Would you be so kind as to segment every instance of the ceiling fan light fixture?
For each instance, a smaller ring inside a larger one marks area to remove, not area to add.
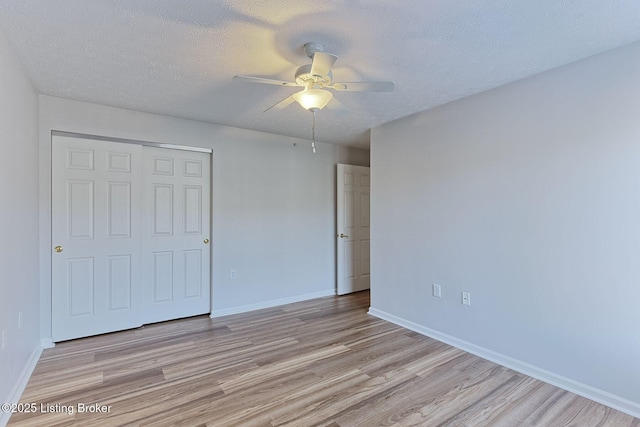
[[[309,111],[316,110],[320,110],[324,108],[333,98],[333,94],[327,90],[317,89],[306,89],[302,91],[295,94],[294,97],[295,101],[299,103],[302,107]]]

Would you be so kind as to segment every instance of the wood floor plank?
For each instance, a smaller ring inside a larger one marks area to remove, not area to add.
[[[416,333],[368,315],[369,292],[360,292],[347,296],[323,298],[213,319],[203,316],[150,325],[137,329],[61,343],[44,351],[22,397],[22,403],[34,403],[45,410],[12,415],[9,425],[58,427],[77,426],[183,426],[187,427],[310,426],[344,427],[353,426],[476,426],[513,427],[580,426],[640,427],[640,420]],[[79,403],[105,405],[107,412],[77,412]],[[74,408],[74,413],[64,413],[63,408]]]

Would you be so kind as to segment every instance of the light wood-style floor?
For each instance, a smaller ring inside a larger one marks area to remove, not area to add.
[[[34,403],[39,407],[35,414],[14,414],[9,424],[13,426],[315,426],[537,426],[640,426],[640,420],[368,315],[369,293],[363,292],[343,297],[330,297],[244,314],[215,319],[204,316],[152,325],[137,329],[58,344],[55,348],[45,350],[22,397],[22,403]],[[78,403],[110,406],[108,413],[77,413]]]

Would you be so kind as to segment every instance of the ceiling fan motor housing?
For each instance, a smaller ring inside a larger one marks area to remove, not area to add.
[[[330,70],[326,76],[314,75],[310,73],[312,64],[308,64],[300,67],[296,70],[295,76],[295,80],[297,84],[304,87],[308,89],[320,89],[331,85],[332,79],[332,73]]]

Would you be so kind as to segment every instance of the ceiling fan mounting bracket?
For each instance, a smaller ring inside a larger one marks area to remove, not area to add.
[[[324,52],[324,47],[321,43],[317,42],[309,42],[304,45],[304,51],[306,55],[310,58],[313,58],[313,55],[317,52]]]

